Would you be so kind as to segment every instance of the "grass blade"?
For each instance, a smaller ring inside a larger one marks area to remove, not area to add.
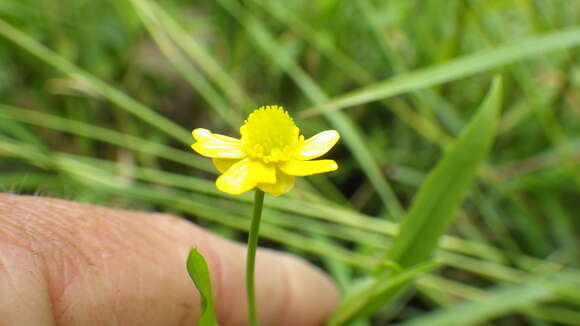
[[[191,134],[182,127],[140,103],[103,81],[81,69],[63,57],[52,51],[32,38],[0,19],[0,35],[21,47],[42,61],[64,74],[109,100],[130,113],[185,144],[191,144]]]
[[[416,71],[347,93],[327,103],[302,111],[301,116],[306,117],[354,106],[412,91],[436,85],[471,75],[518,60],[555,50],[580,45],[580,28],[571,28],[546,35],[515,42],[493,49],[479,52],[475,54],[460,58],[444,64]]]
[[[205,171],[211,172],[215,171],[209,162],[188,152],[172,148],[163,144],[116,131],[114,130],[83,122],[64,118],[54,115],[32,110],[0,104],[0,118],[9,121],[18,121],[76,135],[130,149],[138,152],[142,152]]]
[[[131,0],[131,2],[153,39],[169,61],[193,88],[197,90],[214,111],[218,114],[220,118],[227,122],[231,127],[235,127],[241,124],[242,120],[235,111],[231,110],[229,105],[223,96],[217,92],[211,84],[206,79],[204,75],[200,74],[195,69],[186,59],[174,43],[170,41],[169,37],[162,27],[152,8],[147,1]],[[155,12],[159,13],[163,10],[157,7]]]
[[[140,0],[137,4],[155,12],[166,34],[173,39],[176,45],[181,48],[188,57],[196,64],[198,68],[204,71],[207,76],[225,93],[234,105],[238,103],[244,110],[248,110],[257,106],[248,93],[244,90],[243,85],[239,84],[229,73],[216,59],[214,55],[204,48],[203,44],[199,41],[190,33],[173,17],[162,7],[157,2],[146,0]]]
[[[501,100],[501,79],[496,78],[485,100],[476,115],[455,143],[431,172],[417,194],[410,209],[401,226],[401,231],[387,254],[387,259],[397,263],[404,269],[428,259],[436,248],[439,238],[444,234],[456,215],[455,213],[476,174],[477,168],[484,159],[491,146],[496,133]]]

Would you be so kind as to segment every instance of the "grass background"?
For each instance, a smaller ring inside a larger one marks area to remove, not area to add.
[[[474,114],[485,95],[494,74],[503,75],[504,105],[495,144],[471,187],[448,236],[443,237],[435,258],[443,265],[435,271],[417,277],[415,287],[371,316],[352,323],[359,325],[384,325],[397,322],[440,325],[481,324],[514,325],[580,325],[580,254],[578,222],[580,218],[580,26],[580,1],[429,0],[425,1],[327,0],[168,1],[138,0],[25,0],[0,1],[0,190],[39,194],[110,206],[176,213],[229,237],[244,241],[252,196],[231,197],[217,192],[212,182],[216,175],[208,160],[191,153],[189,131],[199,126],[234,136],[245,115],[261,104],[280,104],[290,111],[307,137],[323,129],[339,129],[343,140],[328,156],[339,161],[339,172],[301,179],[296,190],[281,198],[267,197],[262,235],[263,244],[297,253],[327,269],[343,290],[351,288],[353,279],[367,274],[390,244],[399,223],[426,176]],[[564,283],[564,290],[543,284]]]

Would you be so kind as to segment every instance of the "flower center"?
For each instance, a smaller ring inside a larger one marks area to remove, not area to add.
[[[305,138],[299,135],[299,130],[287,112],[281,107],[273,105],[262,107],[252,112],[240,129],[242,144],[247,155],[255,159],[259,159],[266,163],[275,162],[286,161],[290,160],[293,152],[296,148]]]

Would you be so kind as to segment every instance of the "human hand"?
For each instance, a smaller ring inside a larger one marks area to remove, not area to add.
[[[247,309],[245,293],[245,246],[223,239],[184,220],[168,215],[118,210],[48,198],[0,194],[0,317],[0,325],[14,326],[71,325],[195,325],[199,311],[199,296],[186,271],[185,262],[189,249],[195,245],[207,260],[211,274],[219,326],[247,325]],[[321,325],[337,303],[338,297],[336,289],[325,275],[303,261],[287,254],[261,249],[258,253],[256,267],[256,294],[261,325]]]

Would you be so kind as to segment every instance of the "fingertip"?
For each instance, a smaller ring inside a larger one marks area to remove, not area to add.
[[[309,326],[322,325],[328,318],[339,301],[339,294],[337,288],[327,275],[318,268],[294,255],[266,250],[261,250],[263,257],[259,262],[257,274],[257,281],[263,280],[265,282],[257,283],[258,307],[263,325],[298,325]],[[275,291],[272,290],[269,279],[273,279]]]
[[[296,313],[304,318],[303,323],[295,323],[291,320],[281,322],[289,322],[289,325],[321,325],[327,320],[339,301],[339,292],[333,281],[320,269],[294,256],[286,255],[288,269],[291,271],[296,270],[296,273],[291,275],[290,279],[294,286],[298,286],[298,293],[296,296]]]

